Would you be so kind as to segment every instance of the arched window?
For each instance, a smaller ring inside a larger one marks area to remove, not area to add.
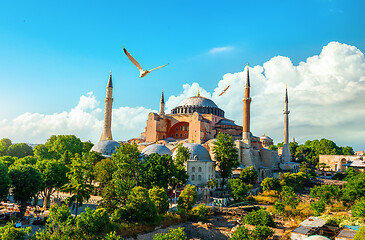
[[[201,181],[202,179],[201,175],[198,175],[198,181]]]
[[[194,160],[199,160],[198,156],[195,155],[194,158]]]
[[[198,169],[198,172],[201,172],[202,170],[202,168],[200,166]]]
[[[195,167],[192,167],[192,172],[195,172]]]
[[[191,178],[192,181],[196,180],[195,179],[195,175],[192,175]]]

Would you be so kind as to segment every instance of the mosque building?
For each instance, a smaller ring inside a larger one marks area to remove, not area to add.
[[[250,128],[250,105],[252,100],[250,96],[250,84],[249,67],[247,64],[247,76],[244,90],[243,107],[243,126],[239,126],[232,120],[225,117],[225,112],[220,108],[210,99],[201,96],[198,91],[197,95],[184,99],[179,105],[172,109],[170,114],[165,114],[165,104],[163,90],[161,95],[159,113],[149,112],[145,130],[139,137],[130,139],[128,143],[137,145],[142,154],[147,155],[154,153],[171,155],[174,159],[174,152],[178,144],[182,144],[189,149],[191,155],[186,164],[186,169],[189,176],[188,182],[198,186],[203,186],[211,179],[216,178],[216,174],[215,157],[212,148],[216,137],[219,132],[229,134],[235,142],[238,152],[240,165],[236,171],[240,171],[246,167],[253,166],[259,174],[259,181],[261,181],[266,177],[271,177],[276,176],[279,171],[288,166],[290,171],[295,170],[290,160],[290,153],[288,145],[289,131],[287,90],[285,95],[284,126],[284,147],[280,157],[277,151],[273,151],[268,149],[273,144],[273,140],[265,134],[261,137],[257,137],[252,134]],[[119,143],[112,139],[111,128],[112,106],[113,99],[112,96],[113,87],[111,74],[110,73],[105,101],[104,125],[102,134],[99,143],[94,146],[90,151],[96,151],[109,158]]]

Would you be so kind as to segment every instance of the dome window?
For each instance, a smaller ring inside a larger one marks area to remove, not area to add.
[[[199,159],[197,155],[195,155],[194,158],[194,160],[198,161]]]

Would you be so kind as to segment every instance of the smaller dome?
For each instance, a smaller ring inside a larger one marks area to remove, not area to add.
[[[304,239],[307,240],[331,240],[328,238],[323,236],[317,235],[313,235]]]
[[[207,149],[202,146],[201,144],[193,143],[184,143],[183,146],[188,148],[190,153],[190,160],[201,161],[212,161],[209,153]],[[176,150],[173,155],[173,158],[176,154]]]
[[[160,144],[152,144],[143,149],[141,153],[145,155],[149,155],[153,153],[158,153],[156,154],[162,155],[166,154],[170,156],[172,155],[172,154],[171,150],[164,145]]]
[[[113,140],[102,140],[104,141],[99,141],[97,144],[92,147],[90,151],[94,151],[99,153],[105,157],[111,157],[112,154],[115,153],[116,149],[116,147],[119,147],[120,145],[119,143]]]
[[[260,136],[260,140],[272,140],[268,135],[267,137],[264,133],[264,135]]]

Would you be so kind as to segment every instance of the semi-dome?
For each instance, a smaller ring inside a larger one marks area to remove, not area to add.
[[[171,114],[191,114],[195,112],[197,112],[203,114],[212,114],[220,116],[220,117],[224,117],[224,111],[219,108],[212,100],[198,95],[199,96],[195,96],[184,99],[178,106],[173,109],[172,108]]]
[[[97,144],[92,147],[90,151],[94,151],[99,153],[105,157],[111,157],[112,154],[116,151],[116,147],[119,147],[120,145],[119,143],[113,140],[102,140],[104,141],[99,141]]]
[[[162,155],[166,154],[170,156],[172,155],[172,154],[171,150],[164,145],[160,144],[152,144],[143,149],[141,153],[145,155],[149,155],[153,153],[158,153],[156,154]]]
[[[183,146],[189,149],[190,155],[190,160],[201,161],[212,161],[209,153],[207,149],[202,146],[201,144],[193,143],[184,143]],[[173,158],[176,154],[176,150],[173,155]]]
[[[265,134],[259,137],[261,138],[259,139],[264,140],[273,140],[268,136],[265,135]]]

